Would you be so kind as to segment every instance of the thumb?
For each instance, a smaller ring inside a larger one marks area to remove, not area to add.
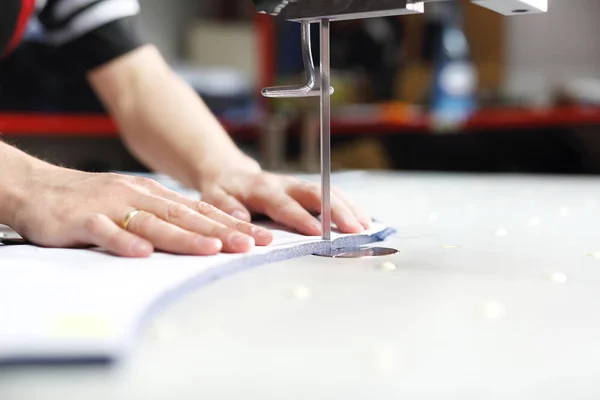
[[[214,187],[202,192],[201,196],[201,200],[240,220],[247,222],[251,222],[251,215],[247,208],[240,202],[232,196],[228,194],[219,187]]]

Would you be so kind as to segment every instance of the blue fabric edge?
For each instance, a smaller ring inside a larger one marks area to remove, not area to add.
[[[58,356],[46,357],[19,357],[0,359],[0,367],[31,367],[92,364],[112,365],[125,357],[134,344],[135,339],[140,336],[140,331],[165,307],[191,291],[212,283],[236,273],[252,269],[259,266],[301,257],[307,256],[333,248],[352,247],[361,246],[383,241],[397,232],[394,228],[389,227],[370,235],[355,235],[341,237],[330,242],[322,240],[301,245],[291,248],[278,249],[264,254],[241,258],[213,268],[198,275],[165,292],[148,305],[143,316],[138,322],[135,334],[126,340],[124,348],[120,349],[118,355],[89,354],[78,357],[67,356],[63,357]]]

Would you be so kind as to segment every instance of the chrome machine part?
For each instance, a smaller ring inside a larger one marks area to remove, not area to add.
[[[262,90],[262,95],[269,98],[289,98],[312,97],[316,97],[321,95],[321,91],[317,83],[317,76],[315,70],[311,46],[310,21],[305,20],[301,22],[301,40],[303,60],[306,77],[306,83],[299,86],[286,86],[266,88]],[[334,89],[330,87],[330,95],[334,93]]]
[[[424,9],[423,1],[395,0],[296,0],[279,9],[278,15],[285,20],[295,21],[310,20],[315,21],[325,19],[332,21],[336,21],[368,18],[390,16],[423,13]]]
[[[378,247],[368,247],[351,247],[335,249],[331,249],[325,252],[315,254],[316,256],[334,258],[357,258],[380,257],[394,255],[398,253],[398,250],[390,248]]]
[[[447,1],[455,1],[453,0],[254,0],[255,5],[258,12],[280,17],[287,20],[296,21],[307,20],[316,21],[326,18],[332,21],[401,15],[419,13],[424,13],[424,3]],[[507,16],[534,13],[542,13],[548,11],[548,0],[471,0],[473,3]]]
[[[307,78],[307,82],[301,86],[266,88],[262,92],[265,97],[306,97],[319,95],[321,99],[321,163],[322,185],[322,228],[324,240],[331,241],[331,204],[330,200],[331,166],[330,129],[330,97],[333,91],[330,85],[330,50],[329,34],[330,22],[334,21],[380,17],[424,13],[426,2],[441,1],[457,1],[455,0],[254,0],[257,12],[273,15],[289,21],[299,21],[302,25],[302,49]],[[548,8],[548,0],[471,0],[476,4],[506,15],[518,15],[532,13],[546,12]],[[321,82],[320,89],[316,89],[316,77],[310,43],[310,22],[321,22]],[[360,250],[352,249],[333,249],[323,256],[338,257],[343,253],[347,257],[358,257],[383,255],[396,251],[392,249],[374,250],[379,248],[361,248]]]
[[[330,91],[326,89],[330,87],[330,21],[327,19],[323,19],[320,24],[321,28],[321,54],[320,58],[321,64],[321,103],[320,118],[321,140],[321,180],[322,210],[321,214],[322,226],[322,238],[325,240],[331,240],[331,143],[330,135],[331,99]]]

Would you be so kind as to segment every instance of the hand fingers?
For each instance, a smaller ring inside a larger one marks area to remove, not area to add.
[[[172,253],[190,255],[213,255],[219,253],[222,247],[222,243],[218,239],[206,237],[185,230],[179,227],[165,221],[148,212],[142,211],[130,220],[128,227],[128,231],[147,240],[152,243],[161,250]]]
[[[338,197],[332,192],[331,201],[331,214],[332,220],[337,226],[340,231],[347,233],[359,233],[364,230],[363,226],[348,206]],[[289,187],[288,192],[292,198],[298,201],[301,205],[309,210],[314,211],[321,212],[322,208],[321,203],[321,190],[319,186],[314,184],[299,182]]]
[[[154,194],[177,203],[183,204],[195,211],[221,224],[253,237],[256,245],[263,246],[269,245],[273,240],[273,234],[268,230],[238,219],[226,213],[221,211],[215,207],[202,202],[197,201],[158,185],[150,189]]]
[[[207,217],[223,225],[252,237],[257,245],[262,246],[269,245],[273,240],[273,235],[271,231],[257,226],[247,222],[242,221],[223,212],[214,206],[204,202],[196,202],[190,205],[190,208]]]
[[[251,222],[251,217],[250,213],[238,200],[224,192],[221,188],[216,187],[212,189],[203,191],[202,196],[202,201],[212,205],[235,218],[245,222]]]
[[[147,195],[140,198],[133,206],[146,211],[171,224],[188,231],[208,237],[218,238],[223,246],[223,250],[229,252],[246,252],[251,250],[255,244],[255,240],[250,236],[236,230],[228,227],[198,212],[183,204],[152,195]],[[206,205],[206,207],[222,213],[211,206]]]
[[[85,241],[103,248],[117,255],[127,257],[146,257],[152,254],[154,249],[151,243],[124,230],[119,227],[105,215],[100,214],[96,214],[87,218],[84,222],[84,236],[87,240]]]
[[[346,204],[346,205],[356,217],[360,223],[365,229],[369,229],[371,227],[372,219],[359,207],[353,202],[342,192],[336,188],[332,188],[332,192],[343,202]]]
[[[320,222],[295,200],[286,194],[280,194],[263,200],[265,203],[266,214],[275,221],[296,229],[299,232],[311,236],[317,236],[322,234],[321,226]]]

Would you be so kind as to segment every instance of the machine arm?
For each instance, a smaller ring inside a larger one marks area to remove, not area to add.
[[[286,20],[295,21],[305,20],[314,21],[326,19],[331,21],[400,15],[424,12],[424,4],[436,1],[452,1],[450,0],[254,0],[257,12],[278,16]],[[547,0],[470,0],[474,3],[505,15],[546,12],[548,8]]]
[[[257,12],[271,15],[284,20],[300,22],[302,27],[302,46],[307,82],[300,86],[264,88],[262,92],[265,97],[297,97],[320,96],[321,106],[321,158],[322,228],[324,240],[331,240],[331,188],[330,97],[334,90],[330,86],[330,25],[332,21],[359,19],[421,13],[425,12],[425,3],[436,1],[462,1],[460,0],[253,0],[256,8]],[[474,3],[506,15],[546,12],[548,0],[470,0]],[[310,25],[314,22],[319,23],[321,28],[320,40],[321,62],[318,77],[314,67],[310,45]],[[328,255],[336,254],[339,249],[331,249]]]

